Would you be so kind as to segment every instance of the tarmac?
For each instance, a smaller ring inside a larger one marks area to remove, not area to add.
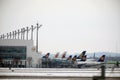
[[[105,69],[105,77],[103,78],[101,78],[102,72],[101,74],[101,69],[95,68],[86,68],[82,69],[76,68],[0,68],[0,80],[9,80],[7,79],[16,80],[120,80],[120,68],[113,68],[115,69],[109,68]]]

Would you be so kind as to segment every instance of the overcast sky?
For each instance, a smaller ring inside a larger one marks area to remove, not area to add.
[[[120,0],[0,0],[0,34],[6,33],[15,30],[22,28],[27,26],[36,25],[37,22],[43,25],[39,30],[39,51],[42,51],[43,53],[50,52],[54,53],[57,52],[62,52],[66,51],[69,53],[73,53],[80,52],[86,49],[88,53],[95,52],[116,52],[120,53]]]

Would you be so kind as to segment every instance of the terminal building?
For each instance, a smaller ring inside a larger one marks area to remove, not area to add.
[[[33,33],[33,29],[34,31],[35,27],[32,26],[29,30],[27,27],[27,29],[23,31],[24,30],[16,32],[16,34],[10,34],[10,36],[7,32],[7,36],[3,35],[5,36],[2,35],[1,39],[0,37],[0,67],[32,67],[36,68],[37,67],[41,67],[41,55],[39,52],[38,54],[37,47],[33,45],[34,41],[35,40],[31,39],[30,40],[28,38],[28,33],[27,33],[26,38],[25,40],[25,32],[28,32],[29,32],[30,29],[32,31],[30,32]],[[34,35],[32,34],[31,33],[31,37],[32,39],[33,36]]]

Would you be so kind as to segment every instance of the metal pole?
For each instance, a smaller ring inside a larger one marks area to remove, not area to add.
[[[10,33],[10,40],[11,38],[11,31]]]
[[[2,39],[2,36],[0,34],[0,39]]]
[[[37,22],[37,26],[36,37],[36,52],[38,52],[38,31],[39,27],[38,29],[39,24]]]
[[[36,37],[36,52],[38,52],[38,31],[39,29],[42,25],[39,26],[38,22],[36,25],[37,25]]]
[[[23,39],[24,41],[25,33],[25,28],[23,28]]]
[[[18,29],[18,40],[19,38],[19,33],[20,31]]]
[[[22,35],[23,33],[22,30],[23,32],[22,27],[21,29],[21,38],[22,40]]]
[[[16,34],[17,32],[15,30],[15,40],[16,38]]]
[[[14,30],[13,32],[13,40],[14,38]]]
[[[101,77],[104,78],[105,78],[105,66],[103,64],[101,67]]]
[[[1,40],[3,38],[1,34]]]
[[[33,40],[33,25],[31,25],[31,40]]]
[[[7,34],[7,40],[8,38],[8,32]]]
[[[3,40],[4,38],[4,33],[3,35]]]
[[[27,33],[26,38],[28,41],[28,26],[27,29]]]
[[[1,34],[1,38],[2,40],[2,36]]]

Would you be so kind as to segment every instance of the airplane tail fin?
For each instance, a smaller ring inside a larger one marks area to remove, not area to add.
[[[75,55],[72,59],[72,61],[76,61],[77,57],[77,55]]]
[[[59,54],[59,52],[57,52],[55,56],[55,58],[58,58]]]
[[[84,51],[76,58],[81,59],[85,56],[86,52],[87,51]]]
[[[44,57],[43,55],[43,58],[48,58],[50,54],[51,53],[47,53]]]
[[[104,62],[105,58],[105,55],[103,55],[99,58],[98,62]]]
[[[86,61],[87,57],[87,55],[84,55],[81,60],[82,61]]]
[[[62,56],[62,58],[65,58],[67,52],[65,51]]]
[[[67,59],[67,60],[71,60],[72,59],[72,55],[70,55]]]

